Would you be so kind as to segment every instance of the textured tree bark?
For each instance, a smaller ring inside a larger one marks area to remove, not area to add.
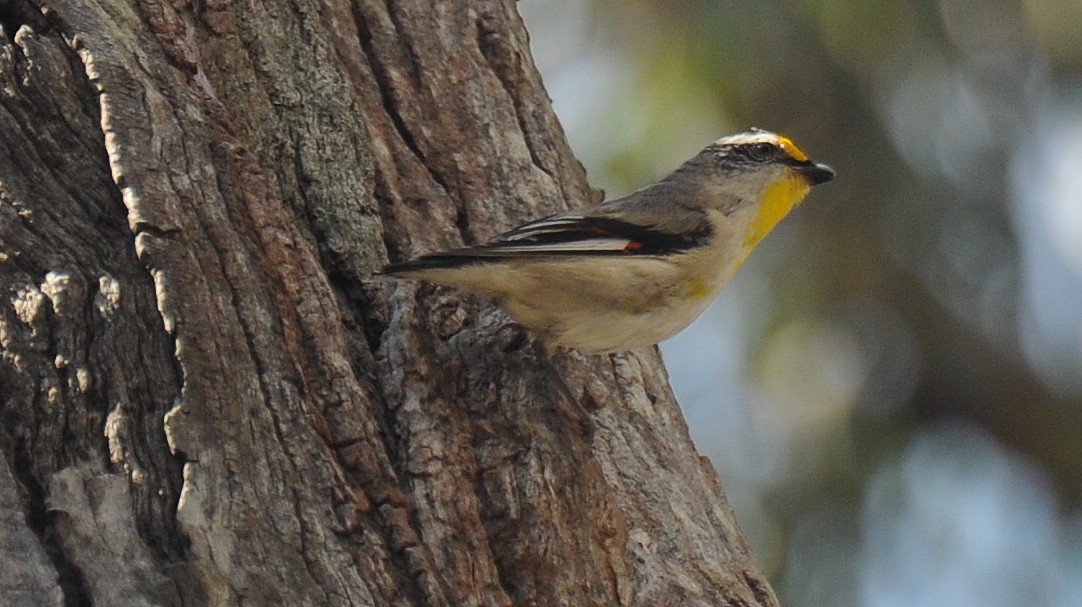
[[[737,529],[712,467],[696,454],[656,350],[599,357],[562,352],[550,365],[491,303],[444,289],[368,278],[388,259],[484,239],[527,218],[587,203],[591,191],[558,126],[528,51],[526,32],[512,1],[376,1],[0,0],[0,527],[0,605],[776,605],[776,600]],[[568,405],[553,381],[556,368],[589,412]]]

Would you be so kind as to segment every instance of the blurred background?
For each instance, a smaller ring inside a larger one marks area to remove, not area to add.
[[[718,136],[756,126],[790,135],[812,158],[835,167],[839,178],[814,192],[760,247],[713,308],[692,328],[661,346],[699,450],[712,458],[749,540],[787,606],[1082,606],[1082,0],[868,0],[733,1],[703,0],[521,0],[536,59],[564,127],[594,186],[619,196],[663,175]]]

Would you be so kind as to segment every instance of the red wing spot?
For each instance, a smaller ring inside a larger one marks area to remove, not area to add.
[[[625,251],[635,251],[640,249],[644,246],[641,242],[633,241],[629,241],[627,245],[625,245]]]

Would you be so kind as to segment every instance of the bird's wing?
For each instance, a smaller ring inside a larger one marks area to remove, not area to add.
[[[564,213],[529,222],[513,229],[482,245],[424,255],[413,260],[390,265],[380,273],[400,274],[414,271],[454,267],[503,259],[569,256],[664,256],[691,249],[703,243],[711,234],[709,224],[704,224],[701,230],[678,234],[669,233],[652,226],[642,225],[602,215]]]
[[[607,216],[574,214],[561,214],[537,220],[523,225],[503,234],[490,243],[473,249],[500,256],[535,255],[592,255],[601,254],[666,255],[693,248],[709,235],[709,226],[704,224],[703,229],[692,233],[675,234],[661,230],[654,226],[637,224]]]

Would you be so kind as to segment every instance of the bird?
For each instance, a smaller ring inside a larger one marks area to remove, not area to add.
[[[833,168],[811,160],[790,138],[759,128],[718,138],[666,176],[623,197],[526,222],[480,245],[425,254],[410,260],[389,264],[377,273],[384,276],[425,281],[492,296],[515,321],[532,331],[547,345],[595,353],[621,352],[654,345],[688,327],[714,300],[761,241],[813,188],[836,177]]]

